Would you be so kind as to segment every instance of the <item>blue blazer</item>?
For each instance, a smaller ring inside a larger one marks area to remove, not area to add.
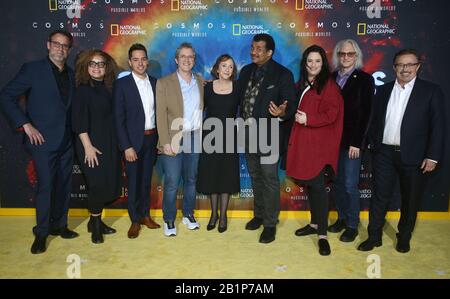
[[[20,128],[26,123],[31,123],[43,135],[45,142],[41,145],[37,146],[31,145],[28,138],[24,139],[25,145],[32,149],[38,147],[43,150],[56,150],[60,145],[65,134],[66,126],[71,126],[71,120],[66,118],[70,115],[70,109],[75,86],[74,73],[72,69],[67,66],[70,84],[68,101],[66,105],[63,103],[50,62],[47,58],[41,60],[30,62],[23,65],[18,73],[0,92],[0,105],[7,117],[15,128]],[[26,94],[26,102],[25,109],[21,108],[18,103],[19,96]]]
[[[401,124],[401,132],[400,149],[402,162],[406,164],[415,165],[420,165],[425,158],[431,159],[437,161],[441,161],[443,155],[444,137],[444,122],[443,111],[444,107],[443,98],[443,92],[439,86],[430,82],[416,78]],[[382,142],[384,131],[387,107],[395,82],[393,81],[377,88],[377,90],[374,100],[372,119],[369,130],[369,137],[371,148],[376,151]]]
[[[136,152],[139,152],[142,146],[143,142],[145,126],[145,115],[141,99],[138,88],[131,73],[130,74],[115,81],[113,91],[114,116],[120,150],[123,151],[133,146]],[[156,84],[157,80],[154,77],[148,76],[151,84],[154,97],[154,102],[155,114],[156,112]]]

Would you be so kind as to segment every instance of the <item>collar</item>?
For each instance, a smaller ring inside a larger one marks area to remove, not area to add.
[[[47,60],[48,60],[53,70],[55,70],[59,72],[60,73],[65,72],[63,71],[67,71],[67,66],[65,63],[62,70],[60,70],[58,66],[54,63],[53,62],[49,57],[50,56],[47,56]]]
[[[146,78],[144,79],[142,79],[135,74],[133,73],[135,72],[131,72],[132,75],[135,81],[135,82],[144,83],[148,81],[149,81],[148,73],[147,75],[146,73]]]
[[[338,76],[342,78],[343,77],[350,77],[351,75],[355,70],[354,66],[350,71],[346,72],[345,74],[343,73],[339,70],[338,71]]]
[[[404,88],[400,85],[397,79],[396,80],[394,86],[394,87],[402,89],[402,90],[407,89],[412,89],[414,86],[415,82],[417,78],[417,75],[416,77],[411,80],[411,81],[406,84],[405,84]]]

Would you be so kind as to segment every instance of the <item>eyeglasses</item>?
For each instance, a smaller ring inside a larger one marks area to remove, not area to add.
[[[62,44],[56,41],[50,40],[49,42],[51,43],[54,48],[61,49],[61,48],[66,51],[70,48],[70,45],[64,44]]]
[[[400,70],[405,69],[409,69],[414,67],[420,64],[421,63],[408,63],[406,64],[400,63],[396,64],[394,64],[395,68]]]
[[[346,56],[350,58],[354,58],[356,56],[356,52],[339,52],[337,53],[339,57],[343,57]]]
[[[94,68],[96,67],[101,68],[105,68],[106,64],[106,63],[102,61],[98,62],[94,61],[89,61],[88,65],[90,66],[88,67]]]
[[[189,55],[182,55],[178,56],[179,59],[186,60],[191,60],[195,59],[195,56]]]

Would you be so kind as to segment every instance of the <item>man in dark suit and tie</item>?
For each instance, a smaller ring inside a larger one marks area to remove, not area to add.
[[[48,55],[45,59],[26,63],[22,67],[16,77],[5,86],[0,93],[0,104],[6,116],[15,128],[24,131],[27,136],[24,140],[26,148],[31,155],[34,162],[38,180],[38,186],[35,200],[37,225],[33,228],[35,238],[30,251],[34,254],[46,252],[46,240],[48,235],[58,235],[67,239],[74,238],[79,235],[67,228],[67,216],[69,207],[73,161],[73,156],[71,126],[71,105],[74,88],[74,73],[66,64],[73,41],[72,35],[68,31],[58,30],[50,34],[47,43]],[[26,94],[26,106],[23,112],[18,103],[19,96]]]
[[[157,80],[147,74],[148,58],[146,48],[140,44],[133,44],[128,51],[131,74],[115,81],[113,94],[115,122],[118,136],[120,150],[124,151],[125,160],[128,183],[128,212],[132,223],[128,232],[128,238],[138,238],[141,223],[151,229],[155,229],[161,227],[150,216],[150,195],[152,174],[157,152],[156,148],[158,139],[155,117],[156,105],[155,101]]]
[[[424,190],[424,183],[427,173],[433,172],[442,159],[443,151],[444,125],[443,112],[443,94],[440,87],[417,77],[421,63],[418,53],[410,48],[397,52],[394,58],[394,70],[396,74],[396,80],[379,87],[374,100],[373,117],[369,132],[370,145],[373,151],[373,167],[374,191],[370,206],[368,232],[369,238],[358,246],[358,250],[369,251],[382,245],[382,231],[390,199],[395,187],[396,178],[399,178],[401,197],[401,214],[398,226],[396,251],[406,254],[410,249],[410,242]]]
[[[243,67],[240,73],[239,80],[241,107],[241,116],[250,126],[245,127],[246,132],[245,136],[246,160],[252,183],[254,198],[254,217],[246,225],[246,230],[256,230],[263,224],[264,229],[258,242],[269,243],[275,240],[276,230],[280,208],[280,184],[278,174],[278,163],[280,151],[279,145],[285,142],[280,142],[279,123],[293,116],[295,112],[295,89],[293,75],[289,70],[272,59],[275,49],[275,42],[269,34],[256,34],[253,39],[251,49],[252,63]],[[260,142],[262,135],[267,144],[273,151],[266,154],[258,144],[256,152],[252,150],[252,137],[249,129],[253,122],[257,128],[257,142]],[[275,141],[271,139],[271,125],[273,118],[276,122],[276,130],[278,134]],[[260,126],[265,121],[267,121],[267,127]],[[275,156],[275,159],[265,159],[269,156]]]

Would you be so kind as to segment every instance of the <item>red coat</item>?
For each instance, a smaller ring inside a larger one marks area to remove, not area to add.
[[[343,128],[344,104],[339,87],[331,78],[319,95],[315,89],[310,89],[305,93],[298,109],[306,113],[307,121],[306,126],[295,122],[292,129],[289,141],[287,156],[286,174],[296,179],[305,180],[315,178],[326,165],[331,165],[336,175],[340,143]]]

